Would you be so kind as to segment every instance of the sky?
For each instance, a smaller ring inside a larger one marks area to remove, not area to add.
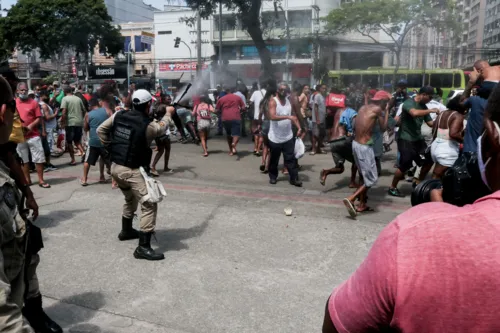
[[[162,9],[166,2],[165,0],[144,0],[145,3],[148,4],[152,5],[157,8],[160,9]],[[2,8],[3,9],[7,9],[17,2],[17,0],[1,0]]]

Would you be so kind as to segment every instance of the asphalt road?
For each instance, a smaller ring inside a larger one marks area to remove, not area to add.
[[[173,144],[170,167],[176,172],[160,177],[169,195],[159,206],[155,247],[166,255],[166,259],[159,262],[140,261],[132,257],[137,241],[121,242],[116,238],[121,226],[122,193],[118,190],[111,190],[111,184],[97,184],[98,173],[92,168],[88,188],[79,185],[83,165],[69,167],[67,156],[52,161],[61,169],[46,174],[46,180],[52,185],[51,189],[33,188],[40,207],[40,217],[36,223],[43,228],[45,247],[41,253],[39,276],[46,312],[63,326],[66,332],[113,332],[117,333],[154,332],[182,333],[193,332],[320,332],[325,302],[332,289],[350,275],[365,257],[373,241],[384,226],[409,207],[409,198],[400,199],[390,198],[386,194],[393,172],[394,157],[391,153],[383,160],[384,171],[379,183],[369,194],[371,206],[377,211],[359,217],[356,221],[349,218],[341,200],[353,190],[347,188],[349,174],[330,176],[325,187],[319,184],[320,169],[332,167],[331,155],[306,156],[301,160],[303,188],[291,187],[283,176],[276,186],[269,185],[267,176],[259,173],[260,159],[251,155],[252,146],[248,139],[239,146],[240,158],[228,156],[225,141],[216,137],[208,143],[211,154],[208,158],[201,157],[201,148],[194,145]],[[286,207],[292,208],[293,215],[288,217],[283,213]],[[404,183],[402,190],[409,194],[410,186]]]

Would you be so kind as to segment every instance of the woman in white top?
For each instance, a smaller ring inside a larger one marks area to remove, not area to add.
[[[268,115],[270,122],[270,127],[268,136],[270,152],[269,172],[270,182],[273,185],[277,183],[278,171],[278,165],[281,154],[283,153],[284,163],[289,173],[290,184],[300,187],[302,183],[298,178],[298,172],[297,161],[294,154],[295,140],[292,129],[292,122],[298,129],[297,137],[301,135],[301,126],[296,116],[291,114],[297,111],[292,112],[292,105],[286,95],[287,87],[285,83],[281,83],[278,87],[277,97],[272,98],[269,102]]]

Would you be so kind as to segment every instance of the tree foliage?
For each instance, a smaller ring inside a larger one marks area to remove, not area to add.
[[[246,31],[252,39],[258,51],[262,66],[263,76],[270,77],[274,75],[274,67],[271,60],[271,54],[264,38],[263,28],[261,13],[262,0],[186,0],[187,5],[194,10],[200,10],[201,15],[203,18],[207,18],[218,12],[220,2],[222,1],[222,5],[230,11],[234,11],[237,19],[241,25],[242,29]],[[280,0],[273,0],[275,9],[279,6]]]
[[[454,13],[454,0],[367,0],[343,4],[341,8],[333,10],[323,19],[326,23],[326,31],[335,34],[345,34],[351,32],[356,32],[387,48],[395,54],[397,62],[395,72],[399,69],[400,57],[404,41],[410,31],[417,26],[437,28],[440,32],[444,29],[459,32],[459,21]],[[384,33],[389,37],[390,43],[385,43],[379,39]]]
[[[103,0],[20,0],[10,9],[8,14],[1,22],[1,35],[10,48],[18,48],[24,52],[38,50],[41,57],[46,59],[51,58],[66,49],[74,50],[78,54],[86,55],[98,45],[102,51],[114,56],[123,50],[123,39],[120,34],[119,29],[113,26],[111,17],[107,13],[107,9]]]

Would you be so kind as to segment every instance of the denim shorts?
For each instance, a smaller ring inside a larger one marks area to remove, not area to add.
[[[241,135],[241,121],[239,120],[234,120],[230,121],[223,121],[223,125],[225,129],[227,136],[231,136],[240,137]]]

